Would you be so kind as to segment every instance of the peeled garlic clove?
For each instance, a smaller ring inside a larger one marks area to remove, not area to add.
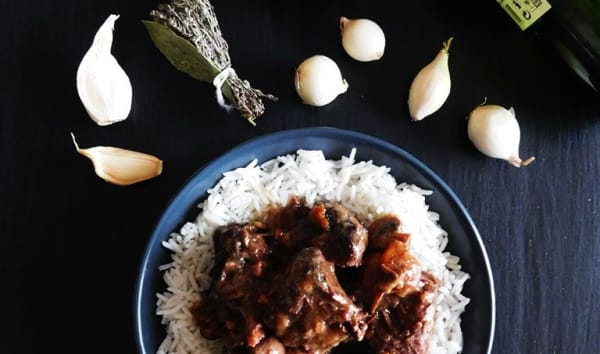
[[[92,161],[96,174],[106,181],[121,186],[125,186],[153,178],[161,174],[162,170],[163,162],[154,156],[147,154],[115,147],[111,147],[99,146],[86,149],[81,149],[78,145],[73,134],[71,134],[77,152],[87,157]]]
[[[339,95],[347,91],[348,86],[347,82],[343,79],[340,71],[336,63],[331,59],[322,55],[315,55],[303,61],[298,67],[295,73],[295,87],[297,93],[305,104],[316,106],[323,106],[333,101]]]
[[[345,17],[340,17],[340,27],[343,47],[347,54],[354,59],[362,62],[366,62],[378,60],[384,55],[386,41],[384,33],[380,26],[372,20],[366,19],[349,19]]]
[[[520,128],[513,109],[508,110],[498,105],[480,105],[471,112],[468,119],[468,136],[478,150],[489,157],[501,159],[505,160],[517,167],[526,166],[535,160],[535,157],[530,157],[523,161],[519,156],[520,132]]]
[[[451,87],[451,80],[448,66],[449,50],[453,37],[443,43],[443,47],[436,56],[433,61],[420,70],[410,86],[408,103],[410,115],[413,121],[419,121],[439,110],[446,100],[449,95]]]
[[[80,63],[77,73],[77,88],[80,99],[91,118],[100,126],[108,125],[126,119],[130,112],[132,103],[132,86],[127,75],[111,53],[114,23],[120,17],[117,15],[110,15],[96,33],[92,44]]]

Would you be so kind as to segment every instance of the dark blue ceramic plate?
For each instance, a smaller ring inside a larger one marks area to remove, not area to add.
[[[169,204],[153,232],[141,265],[135,296],[135,326],[137,343],[141,354],[155,353],[165,334],[164,328],[155,314],[156,293],[164,291],[164,286],[158,266],[169,261],[169,251],[161,247],[161,241],[167,239],[171,232],[178,231],[185,221],[194,219],[198,212],[196,206],[206,195],[206,191],[220,179],[223,172],[245,165],[254,158],[262,162],[283,154],[292,153],[299,149],[320,149],[328,159],[337,159],[350,153],[353,147],[357,148],[356,160],[373,160],[375,164],[388,166],[397,180],[412,183],[435,192],[426,199],[432,210],[439,212],[441,225],[449,234],[448,250],[460,257],[463,269],[472,276],[466,283],[463,292],[471,301],[462,316],[462,324],[465,354],[489,353],[492,347],[495,319],[495,297],[491,271],[486,251],[473,221],[459,199],[446,183],[421,162],[402,149],[379,139],[359,133],[331,128],[308,128],[280,132],[257,138],[235,148],[207,165],[195,173]]]

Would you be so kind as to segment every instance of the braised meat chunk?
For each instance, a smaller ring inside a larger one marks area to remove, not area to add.
[[[228,300],[240,299],[252,292],[256,285],[257,278],[261,277],[267,265],[267,259],[270,252],[270,248],[265,239],[265,231],[260,229],[255,224],[234,224],[216,230],[213,236],[215,248],[215,265],[211,274],[215,280],[214,287],[215,294],[223,299]]]
[[[282,340],[287,347],[316,352],[326,352],[332,347],[351,336],[362,338],[365,328],[363,321],[365,316],[346,294],[336,278],[334,264],[326,260],[320,249],[309,247],[301,250],[291,261],[280,277],[275,278],[277,285],[268,297],[273,300],[269,305],[269,311],[266,323]]]
[[[367,230],[357,218],[355,214],[345,207],[338,203],[317,203],[312,209],[310,213],[311,220],[320,227],[323,233],[313,241],[313,244],[321,249],[327,259],[342,267],[355,267],[362,264],[362,258],[367,246],[368,240],[368,234]]]
[[[369,240],[377,240],[377,248],[384,247],[383,252],[373,252],[368,255],[363,272],[363,298],[369,312],[373,317],[369,324],[367,337],[370,345],[377,354],[422,354],[427,353],[434,311],[432,305],[439,286],[439,280],[432,275],[424,271],[418,261],[410,254],[408,245],[409,235],[399,237],[396,231],[399,224],[387,216],[373,223],[369,229],[377,236]]]
[[[266,225],[272,233],[276,244],[286,256],[290,253],[296,252],[301,249],[309,245],[312,239],[318,235],[320,231],[309,219],[310,208],[305,205],[304,199],[294,196],[290,198],[287,205],[281,208],[272,208],[267,212]]]
[[[215,258],[215,264],[211,273],[214,280],[210,289],[203,294],[203,301],[193,311],[203,336],[210,339],[224,338],[227,352],[235,352],[235,348],[244,346],[255,347],[265,336],[259,315],[259,309],[256,305],[258,295],[256,289],[260,288],[264,280],[264,272],[268,265],[268,257],[270,249],[265,238],[264,230],[254,224],[233,224],[216,230],[213,236],[216,251]]]
[[[353,212],[344,207],[340,203],[322,202],[317,203],[311,208],[307,207],[303,199],[293,196],[285,207],[270,210],[266,219],[266,225],[273,233],[276,242],[286,254],[295,252],[305,247],[314,246],[321,249],[327,259],[342,267],[356,267],[362,265],[362,257],[366,249],[368,241],[368,232]]]
[[[269,300],[267,316],[265,322],[286,347],[309,353],[326,353],[332,348],[351,337],[361,340],[365,330],[365,315],[352,301],[341,287],[336,277],[333,263],[327,261],[320,250],[312,246],[301,250],[291,261],[283,274],[275,279],[273,293],[268,296]]]
[[[433,304],[437,290],[439,286],[439,281],[429,273],[423,272],[422,280],[423,286],[420,290],[403,297],[393,294],[386,295],[380,304],[374,319],[369,323],[368,338],[369,345],[377,354],[427,354],[429,347],[428,343],[431,335],[433,323],[434,309]]]

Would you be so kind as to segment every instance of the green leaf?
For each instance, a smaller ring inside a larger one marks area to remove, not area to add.
[[[169,28],[163,25],[153,21],[142,21],[155,45],[168,60],[174,66],[179,70],[185,72],[195,79],[206,82],[212,82],[214,78],[220,71],[204,57],[192,43],[178,35]]]

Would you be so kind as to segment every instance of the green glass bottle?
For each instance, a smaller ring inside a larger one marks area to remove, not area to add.
[[[531,31],[550,42],[559,54],[574,71],[593,89],[600,93],[600,0],[496,0],[523,30]]]

